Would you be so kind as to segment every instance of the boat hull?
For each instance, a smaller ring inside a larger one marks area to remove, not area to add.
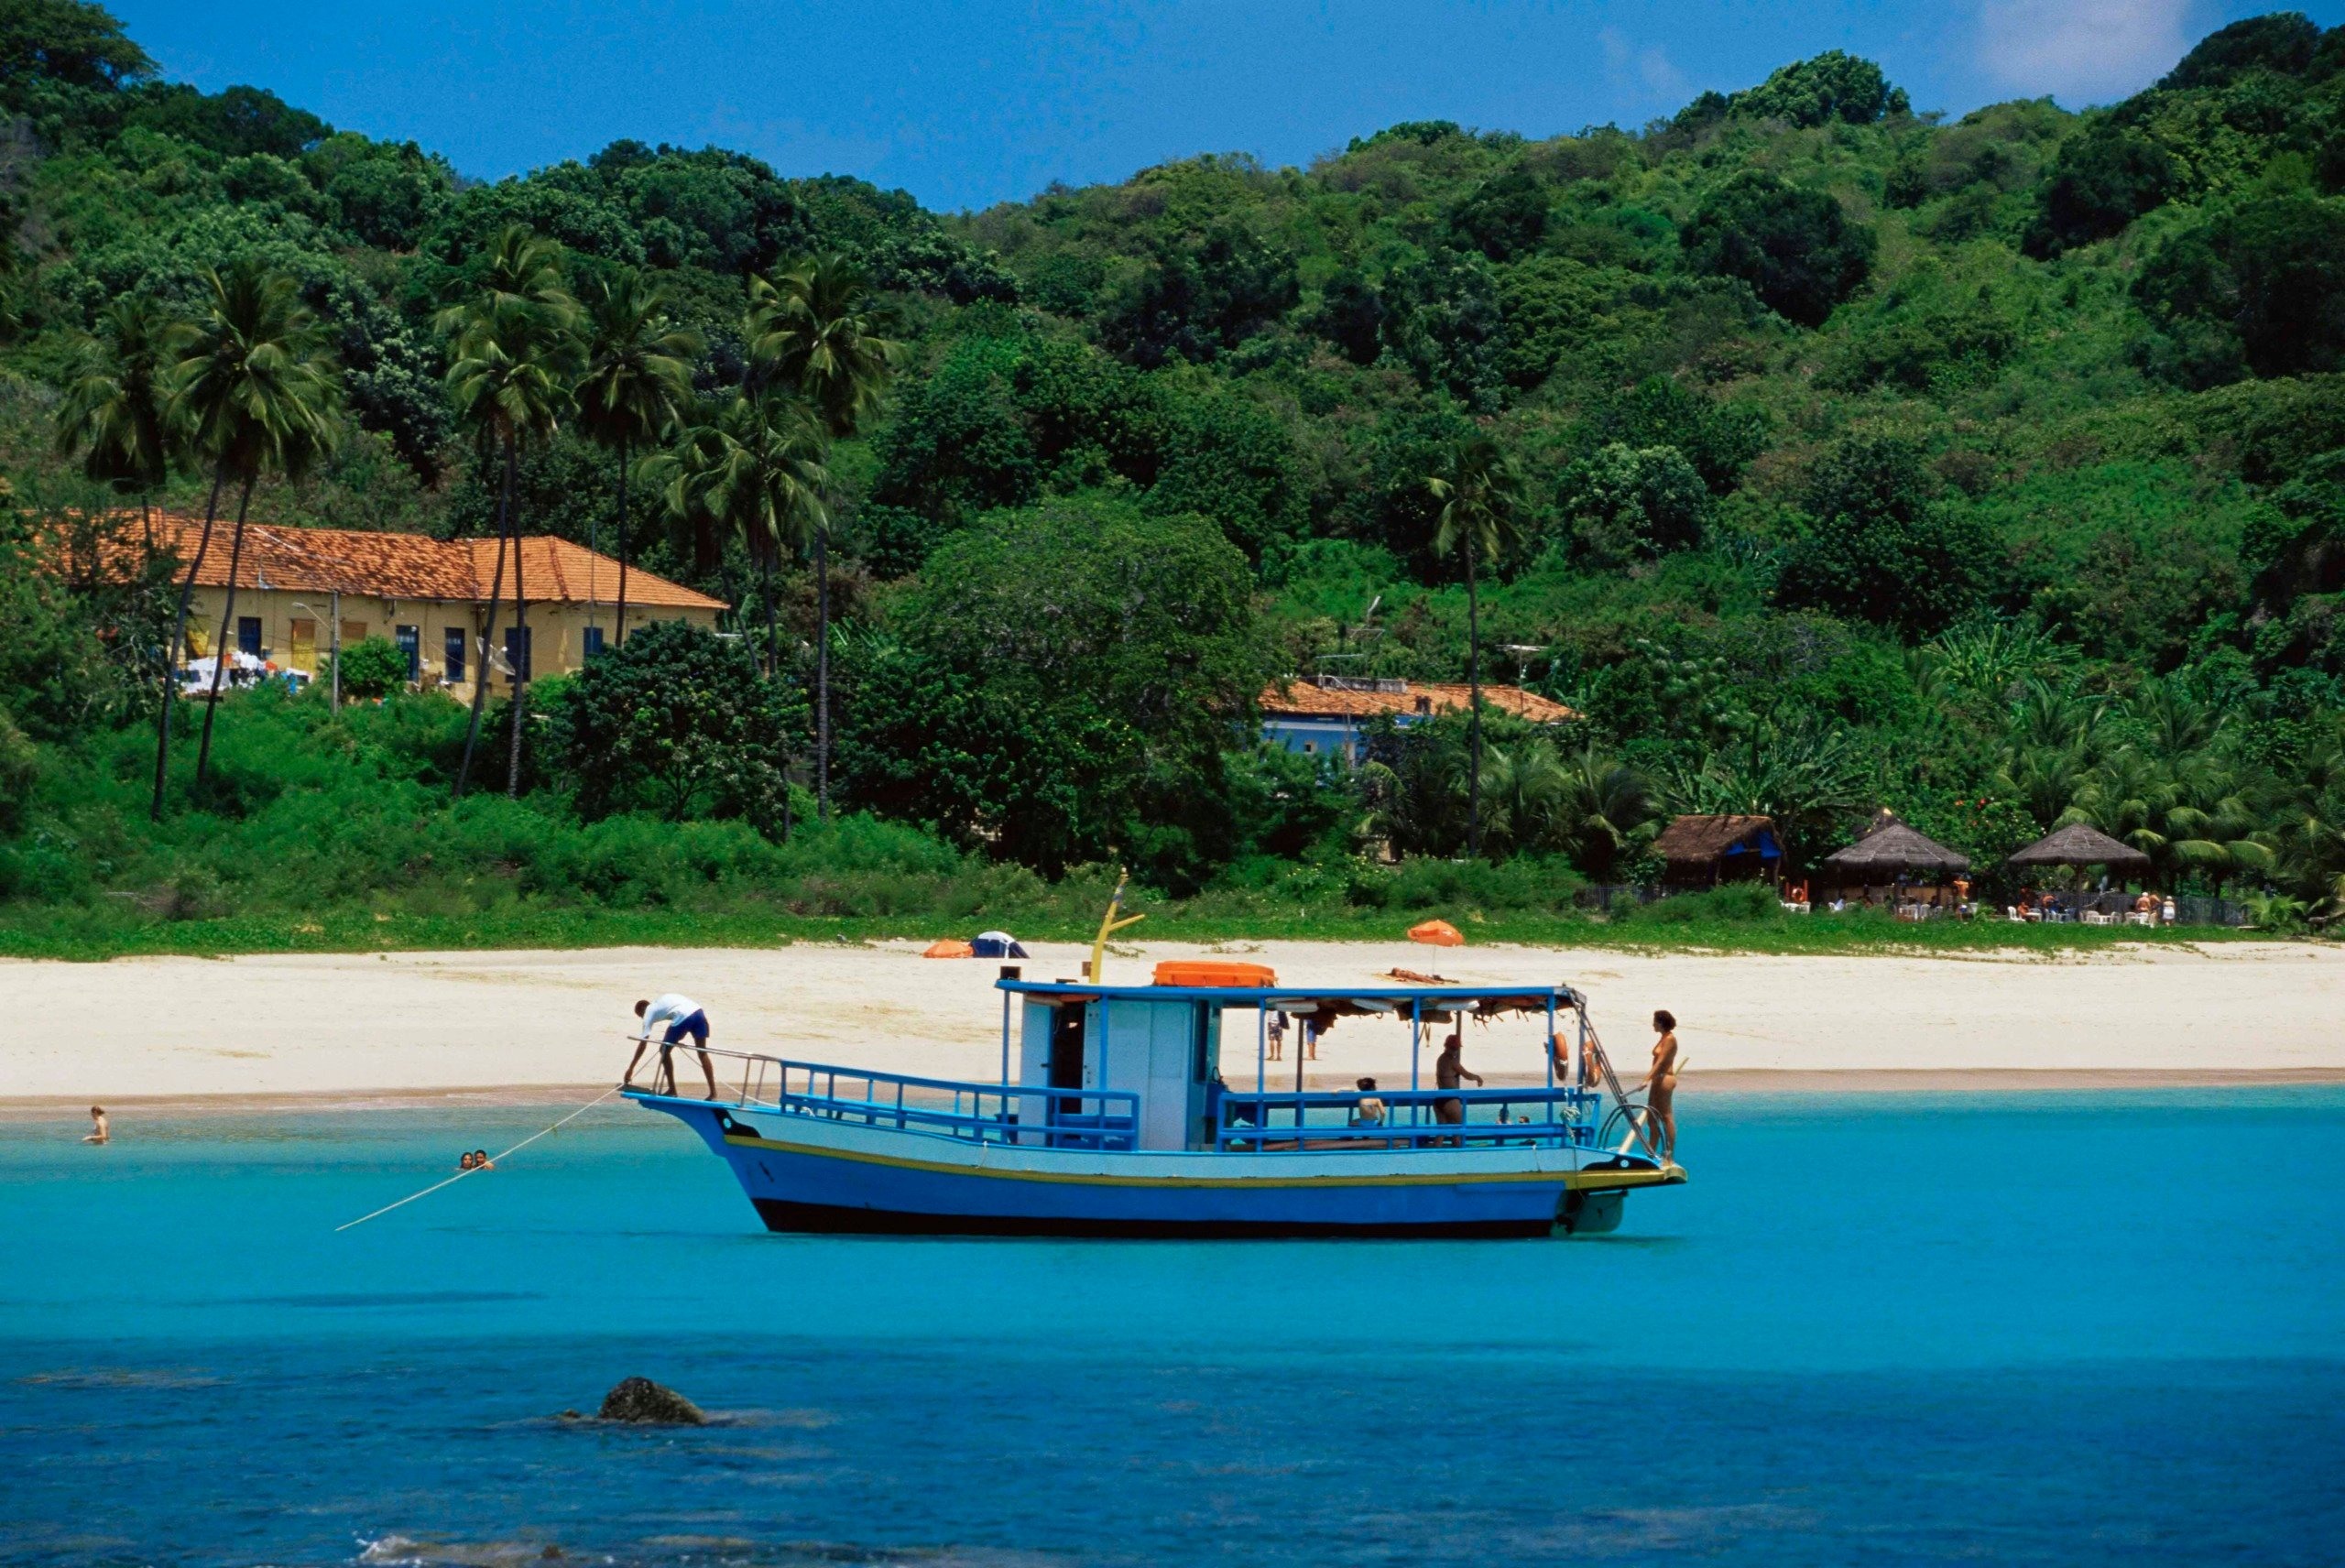
[[[792,1115],[746,1121],[725,1106],[643,1095],[646,1104],[685,1120],[730,1167],[764,1223],[773,1231],[866,1234],[1183,1237],[1396,1236],[1522,1237],[1607,1231],[1620,1224],[1621,1193],[1635,1187],[1682,1182],[1684,1174],[1636,1160],[1591,1160],[1588,1151],[1529,1146],[1434,1151],[1329,1150],[1244,1155],[1209,1153],[1107,1153],[981,1145]]]

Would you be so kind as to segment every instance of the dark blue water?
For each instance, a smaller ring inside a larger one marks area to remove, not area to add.
[[[596,1114],[498,1170],[341,1236],[331,1228],[548,1119],[529,1112],[405,1113],[119,1126],[114,1148],[82,1149],[76,1126],[0,1128],[0,1559],[12,1563],[522,1563],[547,1553],[615,1563],[2337,1563],[2345,1549],[2345,1091],[2326,1089],[2014,1097],[1717,1098],[1685,1105],[1689,1188],[1632,1196],[1620,1235],[1566,1242],[1155,1244],[803,1239],[763,1236],[725,1170],[674,1123],[627,1109]],[[638,1371],[673,1384],[724,1417],[702,1431],[625,1431],[553,1419]]]

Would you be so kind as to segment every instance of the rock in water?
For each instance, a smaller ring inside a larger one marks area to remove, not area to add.
[[[705,1424],[707,1418],[696,1405],[681,1394],[642,1377],[630,1377],[622,1380],[607,1393],[598,1413],[601,1420],[633,1423],[695,1425]]]

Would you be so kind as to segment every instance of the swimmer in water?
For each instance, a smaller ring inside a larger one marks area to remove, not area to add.
[[[102,1106],[93,1105],[90,1109],[92,1130],[82,1141],[86,1144],[104,1145],[111,1142],[111,1137],[107,1114]]]

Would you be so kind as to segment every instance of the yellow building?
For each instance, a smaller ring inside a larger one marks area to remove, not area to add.
[[[510,684],[515,661],[526,658],[531,679],[573,670],[617,635],[618,562],[563,539],[540,536],[519,541],[518,580],[526,608],[527,654],[515,636],[516,563],[508,550],[503,565],[495,626],[486,625],[493,580],[499,575],[496,539],[440,540],[407,534],[247,524],[240,560],[230,646],[284,670],[321,675],[338,636],[344,646],[375,635],[390,639],[406,653],[414,684],[470,701],[485,642],[497,684]],[[220,521],[201,562],[195,561],[202,519],[168,514],[156,517],[155,545],[196,566],[185,658],[207,658],[219,637],[228,582],[232,524]],[[711,629],[726,606],[721,601],[632,567],[627,572],[627,628],[678,618]]]

